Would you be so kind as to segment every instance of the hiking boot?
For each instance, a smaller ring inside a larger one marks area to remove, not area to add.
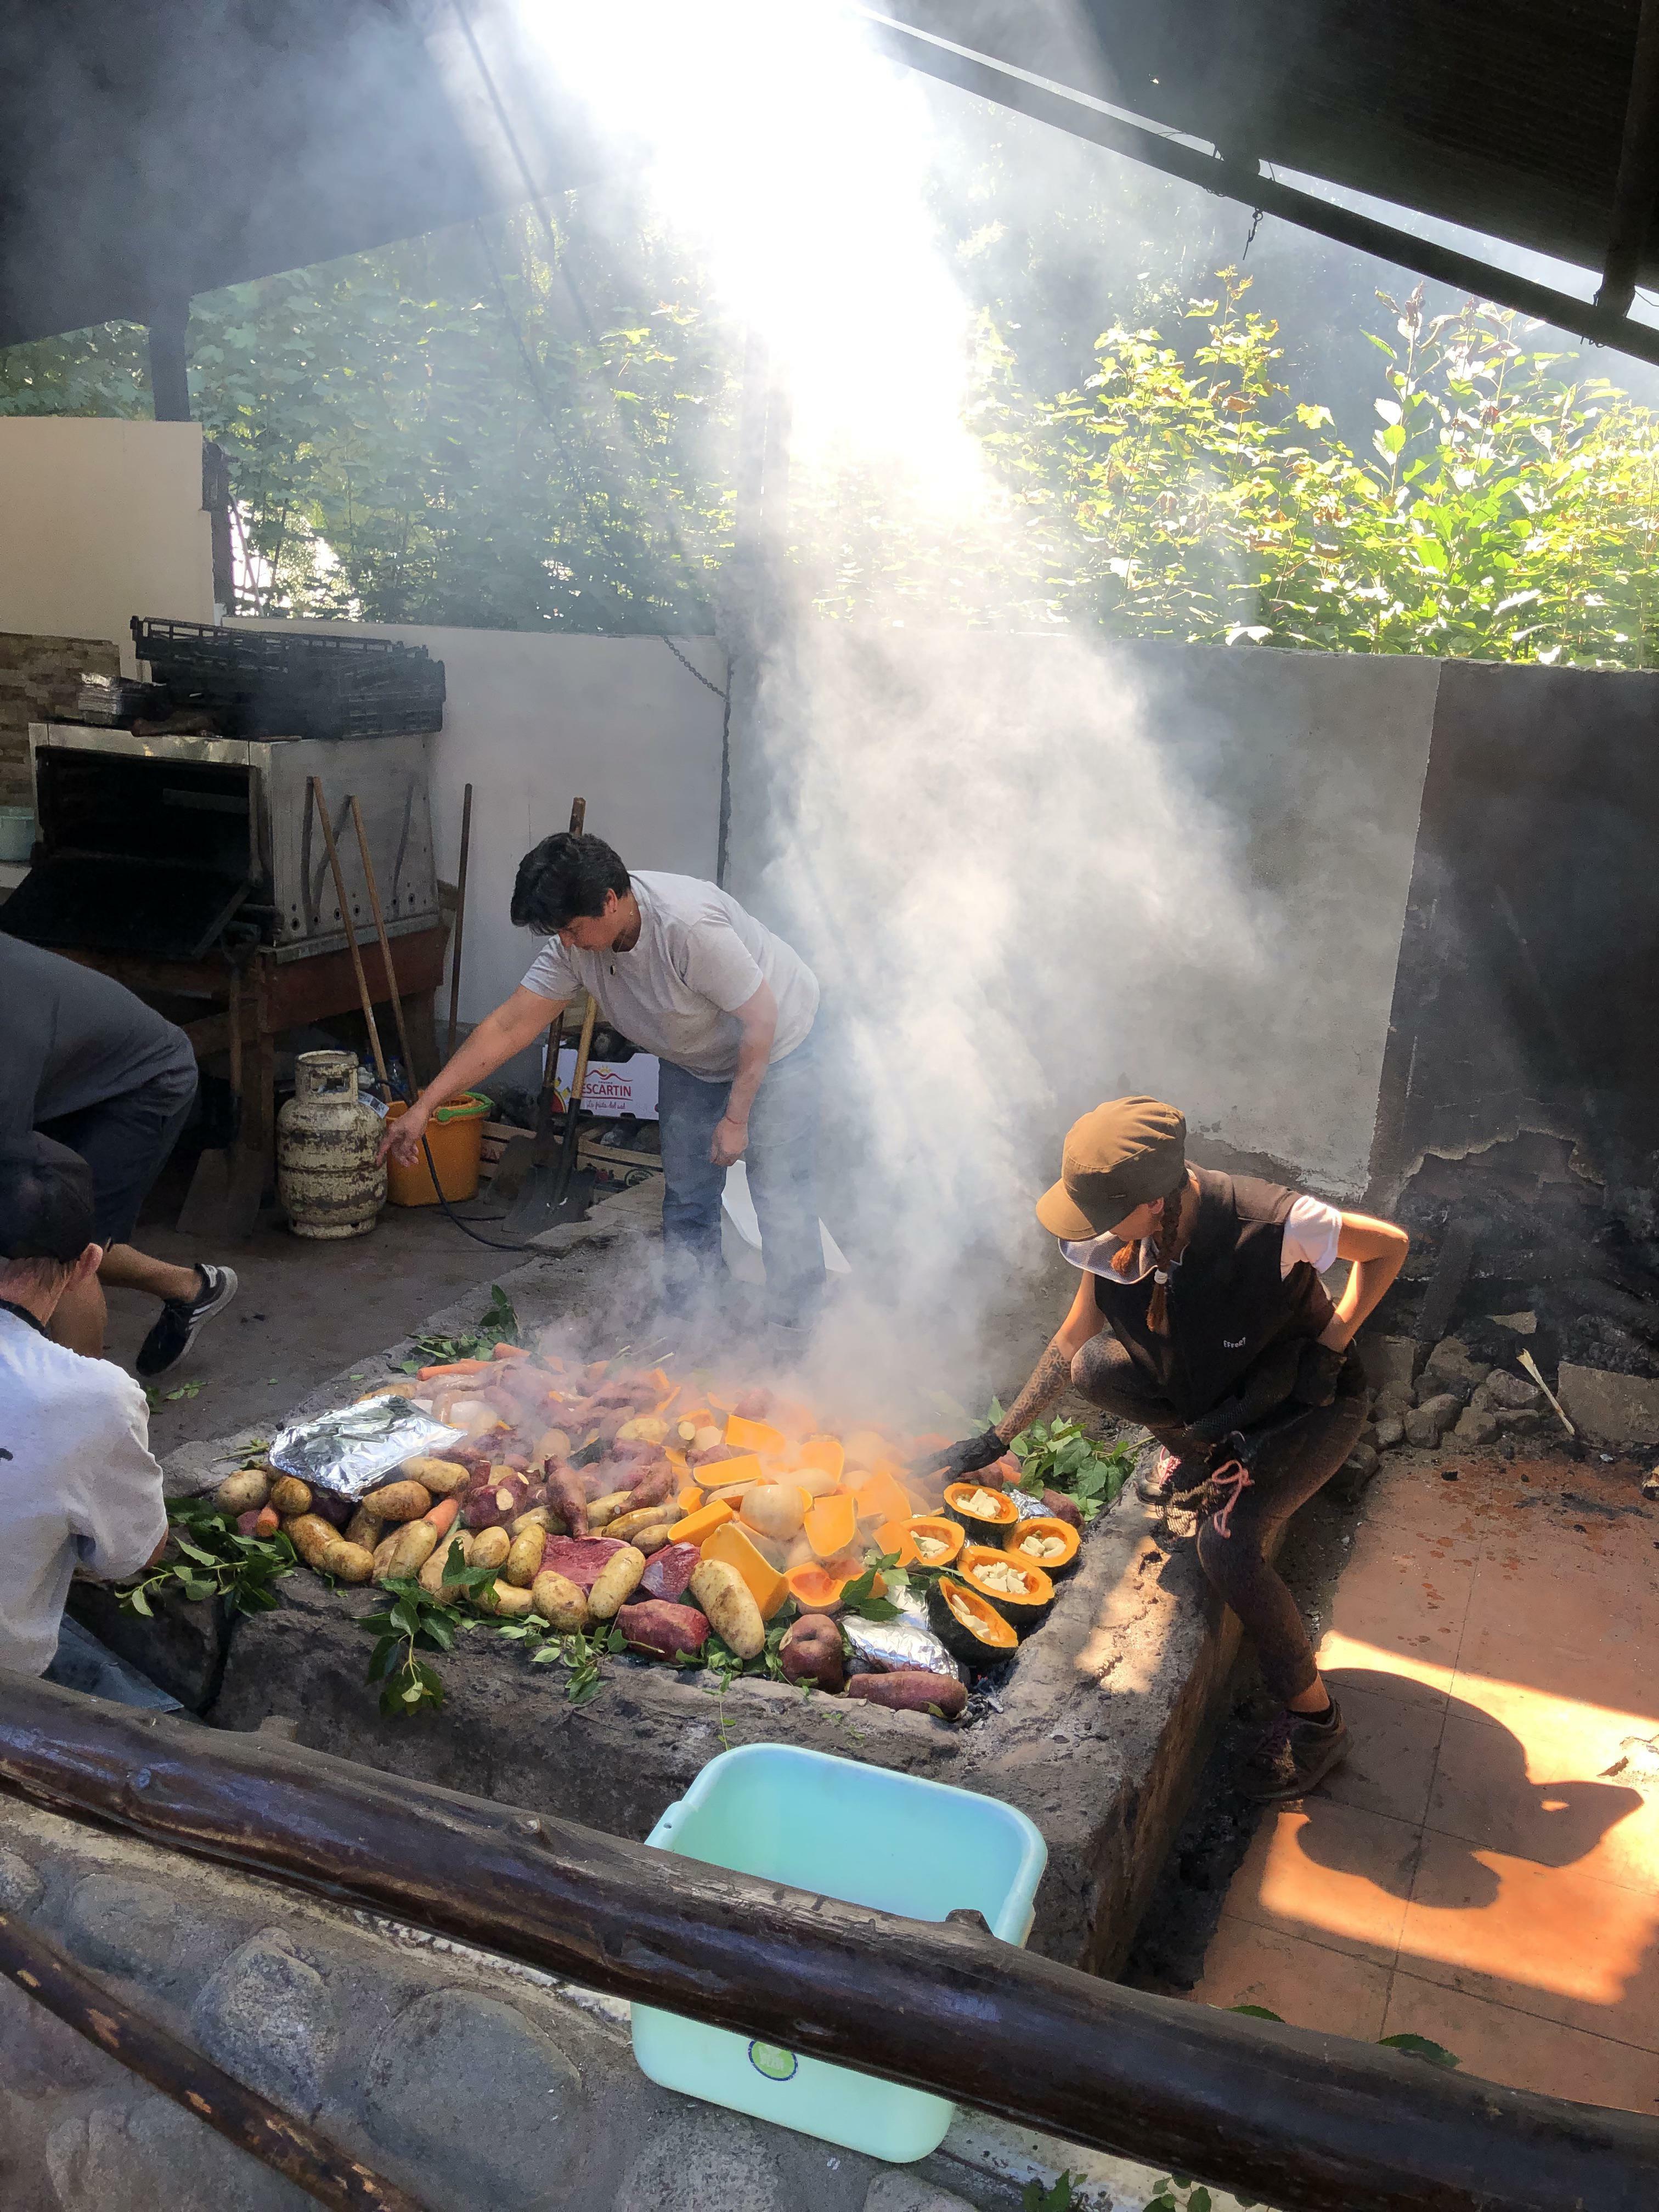
[[[173,1367],[186,1354],[203,1323],[222,1310],[238,1291],[238,1278],[233,1269],[208,1263],[196,1263],[202,1286],[194,1300],[164,1301],[160,1316],[141,1346],[135,1364],[137,1374],[144,1378],[156,1377]]]
[[[1183,1479],[1182,1460],[1161,1444],[1149,1461],[1143,1458],[1134,1482],[1135,1494],[1146,1504],[1157,1507],[1167,1507],[1176,1491],[1193,1487],[1193,1482]]]
[[[1252,1754],[1242,1782],[1246,1795],[1261,1802],[1285,1802],[1304,1796],[1346,1759],[1351,1747],[1351,1736],[1334,1699],[1327,1716],[1314,1717],[1285,1709]]]

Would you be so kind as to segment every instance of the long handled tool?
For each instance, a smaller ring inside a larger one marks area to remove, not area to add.
[[[590,994],[580,1038],[574,1080],[565,1110],[562,1139],[554,1121],[563,1029],[563,1009],[550,1030],[534,1139],[514,1140],[503,1153],[492,1182],[492,1191],[507,1203],[505,1223],[510,1235],[531,1237],[560,1225],[585,1219],[596,1176],[591,1170],[575,1173],[576,1126],[597,1008]],[[579,797],[572,803],[570,834],[580,834],[585,823],[585,799]]]
[[[461,827],[453,946],[452,958],[446,1061],[455,1053],[462,969],[462,954],[469,858],[473,787],[470,781],[465,786]]]
[[[356,832],[366,887],[377,933],[387,993],[392,1007],[405,1079],[412,1102],[417,1085],[410,1053],[400,993],[398,987],[389,937],[380,902],[365,826],[357,797],[353,793],[347,801]]]
[[[390,1092],[390,1082],[356,935],[336,842],[319,778],[313,775],[308,778],[309,796],[318,813],[332,877],[341,921],[353,965],[376,1073],[384,1091]]]

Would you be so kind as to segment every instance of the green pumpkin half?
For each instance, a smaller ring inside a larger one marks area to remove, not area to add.
[[[1006,1531],[1015,1525],[1019,1516],[1013,1500],[1000,1490],[971,1480],[946,1486],[943,1494],[943,1514],[963,1528],[969,1542],[1000,1547]]]
[[[1021,1564],[1037,1567],[1053,1581],[1070,1574],[1078,1564],[1081,1540],[1078,1529],[1057,1517],[1035,1516],[1023,1519],[1017,1527],[1008,1532],[1004,1540],[1004,1551]],[[1041,1552],[1029,1548],[1034,1541],[1042,1548]]]
[[[927,1601],[928,1624],[952,1656],[978,1668],[988,1668],[1010,1657],[1017,1648],[1018,1636],[1012,1624],[981,1594],[950,1575],[942,1575],[929,1590]]]
[[[1044,1571],[1000,1547],[966,1546],[959,1555],[957,1571],[964,1581],[1010,1622],[1021,1639],[1042,1622],[1054,1604],[1055,1594],[1052,1581]]]

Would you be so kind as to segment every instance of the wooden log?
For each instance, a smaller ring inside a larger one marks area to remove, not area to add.
[[[420,2202],[338,2149],[303,2121],[287,2115],[155,2021],[149,2021],[61,1954],[44,1936],[13,1914],[0,1912],[0,1972],[79,2033],[231,2142],[337,2212],[423,2212]]]
[[[952,2099],[1072,2141],[1242,2190],[1291,2212],[1650,2212],[1659,2197],[1659,2121],[1503,2088],[1386,2051],[1119,1987],[956,1925],[918,1923],[731,1874],[528,1811],[478,1801],[264,1738],[181,1728],[27,1677],[0,1673],[0,1785],[61,1812],[125,1826],[160,1843],[374,1909],[598,1989]]]

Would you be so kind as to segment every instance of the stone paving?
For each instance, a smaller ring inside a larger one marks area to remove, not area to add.
[[[1504,1459],[1450,1441],[1436,1454],[1389,1455],[1370,1493],[1351,1562],[1340,1577],[1319,1656],[1355,1735],[1348,1764],[1306,1801],[1268,1814],[1232,1885],[1194,1999],[1215,2005],[1261,2004],[1298,2025],[1367,2039],[1411,2031],[1443,2044],[1470,2072],[1517,2087],[1650,2114],[1659,2110],[1659,1509],[1642,1498],[1637,1466],[1602,1459]]]

